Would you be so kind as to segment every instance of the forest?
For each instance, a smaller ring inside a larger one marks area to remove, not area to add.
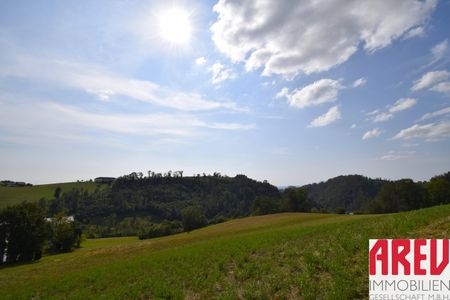
[[[161,232],[179,232],[182,228],[183,215],[196,214],[203,220],[202,224],[212,224],[222,222],[228,219],[251,215],[253,211],[253,205],[256,198],[264,197],[272,199],[281,199],[281,194],[278,188],[266,182],[259,182],[242,175],[231,177],[223,176],[218,173],[211,175],[198,175],[190,177],[183,177],[179,175],[174,175],[168,172],[164,175],[154,174],[144,178],[139,172],[117,178],[111,185],[99,185],[95,191],[91,192],[81,189],[75,189],[62,193],[56,189],[54,199],[40,199],[39,206],[46,211],[49,217],[59,213],[74,216],[79,225],[89,237],[101,237],[135,235],[147,231],[149,227],[153,230],[156,224],[162,224],[166,227]]]

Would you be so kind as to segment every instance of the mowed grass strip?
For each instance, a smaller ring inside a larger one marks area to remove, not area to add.
[[[281,214],[235,220],[188,233],[145,241],[130,238],[88,241],[85,248],[72,253],[46,257],[36,263],[0,269],[0,298],[47,299],[140,299],[356,299],[367,298],[367,252],[369,238],[439,237],[449,232],[450,205],[404,213],[379,216],[346,216],[311,214]]]
[[[47,199],[52,199],[54,195],[55,190],[58,186],[61,187],[62,191],[63,192],[71,190],[75,188],[82,188],[92,192],[98,186],[93,182],[71,182],[67,183],[58,183],[52,184],[38,185],[23,187],[8,187],[0,186],[0,208],[20,203],[24,201],[28,201],[31,202],[39,200],[43,197]]]

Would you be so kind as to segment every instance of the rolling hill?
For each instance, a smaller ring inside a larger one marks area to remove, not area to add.
[[[51,184],[39,185],[20,187],[10,187],[0,186],[0,208],[5,207],[9,205],[17,204],[23,201],[36,201],[43,197],[49,199],[53,197],[55,190],[59,185],[63,192],[71,190],[75,188],[82,188],[91,191],[95,190],[96,186],[95,182],[71,182],[69,183],[57,183]]]
[[[323,182],[311,184],[303,186],[308,192],[308,197],[313,201],[323,207],[326,211],[335,212],[337,208],[344,208],[350,212],[362,210],[369,200],[375,197],[380,190],[382,185],[388,181],[380,179],[373,179],[359,175],[342,175],[327,180]]]
[[[368,291],[367,255],[369,238],[406,238],[410,237],[437,238],[447,238],[450,234],[450,204],[403,213],[386,215],[343,215],[296,213],[286,213],[238,219],[189,232],[166,237],[140,241],[136,237],[87,240],[81,249],[71,253],[47,256],[35,263],[4,267],[0,271],[0,298],[5,299],[125,299],[329,299],[366,299]]]

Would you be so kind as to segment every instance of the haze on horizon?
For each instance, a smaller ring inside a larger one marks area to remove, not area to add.
[[[101,0],[93,2],[65,1],[19,1],[0,1],[0,161],[0,179],[43,183],[84,180],[100,176],[119,176],[135,171],[154,171],[183,170],[185,175],[219,172],[231,176],[242,174],[280,186],[309,184],[343,174],[354,174],[391,179],[408,178],[423,180],[450,171],[450,1],[442,0],[353,1],[319,0],[313,6],[307,1],[233,1],[137,1]]]

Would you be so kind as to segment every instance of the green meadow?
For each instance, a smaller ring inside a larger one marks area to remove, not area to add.
[[[368,238],[446,238],[450,237],[450,205],[446,205],[402,213],[386,215],[343,215],[296,213],[286,213],[238,219],[207,227],[187,233],[141,241],[134,237],[98,239],[85,241],[81,248],[71,253],[45,256],[38,262],[0,268],[0,299],[365,299],[368,293],[368,279],[367,266]]]
[[[75,188],[83,188],[89,191],[94,191],[97,185],[93,182],[70,182],[68,183],[58,183],[52,184],[38,185],[23,187],[8,187],[0,186],[0,208],[5,207],[9,205],[13,205],[25,201],[36,201],[43,197],[47,199],[51,199],[54,195],[55,189],[59,186],[63,192],[71,190]]]

